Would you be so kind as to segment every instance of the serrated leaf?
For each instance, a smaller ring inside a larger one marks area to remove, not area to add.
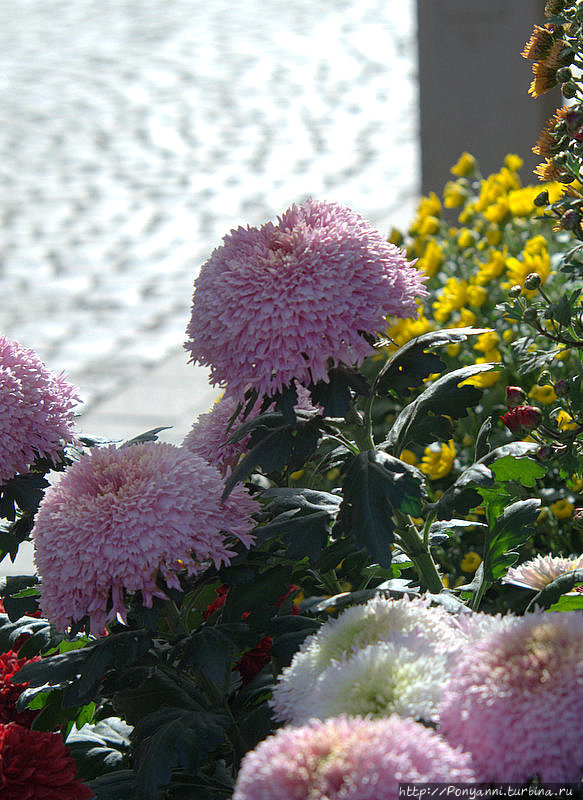
[[[288,565],[278,565],[258,574],[253,572],[251,577],[246,583],[230,586],[226,601],[222,608],[222,622],[240,622],[243,612],[256,610],[255,619],[266,615],[266,621],[276,614],[277,608],[272,603],[285,592],[290,581],[290,570]],[[229,583],[229,569],[221,573],[227,583]]]
[[[478,461],[489,452],[489,439],[492,429],[492,417],[488,417],[482,424],[476,438],[474,461]]]
[[[482,395],[482,390],[472,385],[460,385],[475,375],[500,367],[495,364],[475,364],[452,371],[443,376],[429,386],[412,402],[403,409],[394,422],[383,446],[395,453],[399,453],[411,443],[416,441],[416,427],[426,428],[428,417],[437,423],[437,419],[443,417],[459,418],[467,415],[467,407],[474,407],[479,401]]]
[[[156,441],[160,432],[164,430],[169,430],[173,426],[161,426],[149,430],[136,436],[120,445],[120,449],[147,442]]]
[[[472,528],[478,528],[487,529],[487,525],[475,521],[460,519],[449,519],[451,520],[438,521],[431,524],[429,531],[429,541],[430,545],[435,545],[442,544],[447,541],[450,535]]]
[[[328,375],[329,381],[320,381],[310,387],[311,398],[314,405],[320,405],[323,409],[323,416],[335,418],[345,417],[349,411],[352,397],[351,390],[360,395],[367,396],[370,391],[370,386],[364,377],[355,369],[342,365],[342,366],[330,368]]]
[[[128,764],[128,757],[130,744],[129,737],[132,729],[121,720],[116,718],[102,720],[94,725],[87,724],[78,730],[73,730],[67,738],[66,743],[77,765],[80,778],[85,781],[93,779],[99,776],[122,768]]]
[[[570,571],[556,578],[535,595],[527,607],[528,611],[538,606],[543,609],[547,609],[556,604],[561,600],[566,600],[562,596],[569,592],[577,585],[583,583],[583,569],[579,569]],[[578,598],[581,602],[578,607],[583,607],[583,595],[578,595]],[[557,610],[572,610],[566,608],[566,603],[563,607]]]
[[[509,567],[515,563],[519,555],[517,549],[529,538],[533,531],[539,511],[541,502],[537,497],[530,499],[517,501],[504,508],[500,516],[496,520],[484,563],[484,577],[487,582],[494,581],[503,576]]]
[[[136,797],[136,792],[135,773],[131,770],[117,770],[100,776],[88,782],[89,788],[94,792],[95,800],[125,800]]]
[[[116,680],[116,690],[113,696],[113,705],[117,713],[121,714],[128,723],[134,725],[143,717],[165,706],[177,706],[193,711],[204,710],[206,706],[206,700],[202,694],[194,690],[191,682],[185,686],[180,677],[173,671],[157,666],[153,668],[142,666],[128,669]]]
[[[486,487],[494,485],[494,478],[490,469],[484,463],[476,463],[471,465],[460,474],[456,480],[444,493],[438,501],[435,507],[438,519],[445,520],[451,518],[453,513],[466,514],[473,508],[481,504],[482,498],[481,494],[477,492],[477,487]]]
[[[0,652],[11,649],[23,634],[27,634],[28,638],[19,649],[19,653],[27,657],[36,655],[58,645],[65,636],[46,620],[24,616],[12,623],[5,616],[0,627]]]
[[[348,467],[343,487],[343,499],[341,507],[342,521],[359,547],[365,548],[373,559],[384,567],[389,567],[391,562],[390,546],[394,540],[394,523],[392,517],[393,508],[416,517],[420,514],[425,490],[423,475],[419,470],[381,451],[369,450],[356,455]]]
[[[385,395],[392,390],[402,397],[410,395],[412,390],[422,385],[424,380],[432,374],[442,372],[445,367],[445,363],[437,354],[430,352],[430,349],[464,341],[471,335],[476,335],[487,332],[491,329],[476,329],[467,327],[428,332],[415,338],[398,349],[388,360],[375,381],[375,388],[378,394]]]
[[[233,662],[237,647],[234,635],[248,632],[248,626],[237,624],[224,624],[219,626],[209,627],[204,627],[192,634],[180,643],[180,667],[190,666],[201,672],[209,679],[218,686],[222,686]]]
[[[516,458],[510,455],[497,459],[491,463],[491,468],[497,481],[515,481],[526,487],[532,487],[536,485],[536,480],[545,475],[547,470],[545,466],[539,462],[529,458]]]
[[[206,762],[207,756],[223,742],[230,720],[226,712],[218,711],[194,712],[180,708],[167,708],[150,714],[142,719],[135,728],[131,737],[135,753],[135,766],[139,800],[156,800],[160,788],[170,782],[173,768],[181,768],[190,775],[194,776],[202,764]]]

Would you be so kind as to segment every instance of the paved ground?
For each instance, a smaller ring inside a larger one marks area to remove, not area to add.
[[[237,224],[259,224],[309,195],[346,203],[385,230],[409,220],[419,184],[414,0],[169,0],[8,0],[0,5],[0,259],[0,332],[35,349],[53,370],[65,370],[82,391],[85,404],[80,426],[85,432],[124,437],[161,423],[176,425],[166,438],[179,442],[198,412],[208,409],[213,397],[204,372],[188,366],[181,350],[195,276],[222,236]]]

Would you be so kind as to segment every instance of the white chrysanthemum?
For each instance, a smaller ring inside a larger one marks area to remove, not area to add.
[[[520,618],[510,614],[503,615],[499,614],[493,615],[479,612],[456,614],[452,619],[452,623],[463,638],[462,645],[470,645],[495,632],[505,630],[511,627]]]
[[[509,569],[502,582],[511,584],[521,587],[539,591],[561,575],[583,568],[583,555],[571,558],[538,555],[537,557],[514,568]]]
[[[452,623],[452,618],[443,608],[430,606],[427,600],[405,598],[397,601],[376,596],[366,604],[349,608],[336,619],[326,622],[317,633],[307,638],[295,655],[290,666],[284,669],[275,688],[271,702],[276,718],[283,721],[295,722],[298,717],[305,718],[305,709],[309,707],[311,692],[320,675],[334,662],[346,662],[356,653],[369,645],[384,642],[391,642],[419,653],[423,650],[429,655],[450,655],[457,652],[464,638]]]
[[[321,673],[305,703],[301,704],[295,709],[294,724],[303,724],[313,717],[324,720],[337,715],[383,717],[395,713],[400,716],[437,722],[437,710],[449,672],[447,658],[443,655],[429,654],[426,646],[422,645],[416,650],[391,642],[382,642],[367,646],[341,661],[334,661]]]

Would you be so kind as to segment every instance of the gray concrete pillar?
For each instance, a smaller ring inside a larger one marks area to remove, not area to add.
[[[530,36],[534,24],[544,24],[544,0],[417,0],[419,60],[422,189],[439,191],[450,175],[449,170],[464,149],[477,157],[484,175],[498,169],[506,152],[516,153],[526,160],[521,174],[525,182],[536,180],[531,170],[542,160],[530,152],[544,124],[562,102],[558,88],[535,100],[527,93],[532,78],[531,63],[519,54]]]

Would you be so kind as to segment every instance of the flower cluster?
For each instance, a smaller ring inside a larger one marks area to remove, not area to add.
[[[28,728],[39,712],[27,709],[20,711],[16,709],[16,704],[21,694],[27,687],[28,683],[15,683],[11,680],[24,665],[38,659],[19,658],[15,651],[11,650],[0,654],[0,724],[7,724],[13,721]]]
[[[57,461],[65,444],[74,441],[73,424],[75,407],[78,400],[77,390],[62,377],[52,374],[34,352],[5,337],[0,336],[0,438],[0,485],[18,474],[27,472],[36,459],[40,456]]]
[[[178,573],[194,574],[209,562],[219,565],[228,562],[233,554],[225,537],[225,531],[248,547],[254,538],[249,534],[254,524],[251,515],[259,508],[242,487],[237,487],[225,503],[220,502],[224,484],[218,471],[198,456],[183,448],[160,442],[148,442],[120,448],[106,447],[84,454],[44,496],[34,527],[35,563],[42,580],[42,610],[61,628],[89,616],[92,629],[97,632],[118,615],[126,619],[124,592],[141,592],[144,605],[151,606],[154,596],[166,597],[158,578],[163,578],[169,587],[180,588]]]
[[[330,800],[398,800],[400,782],[472,782],[474,778],[468,754],[452,748],[433,731],[415,722],[394,716],[379,720],[363,719],[359,717],[336,717],[323,722],[314,720],[301,727],[287,727],[265,740],[244,757],[232,800],[299,800],[305,798],[326,798]]]

